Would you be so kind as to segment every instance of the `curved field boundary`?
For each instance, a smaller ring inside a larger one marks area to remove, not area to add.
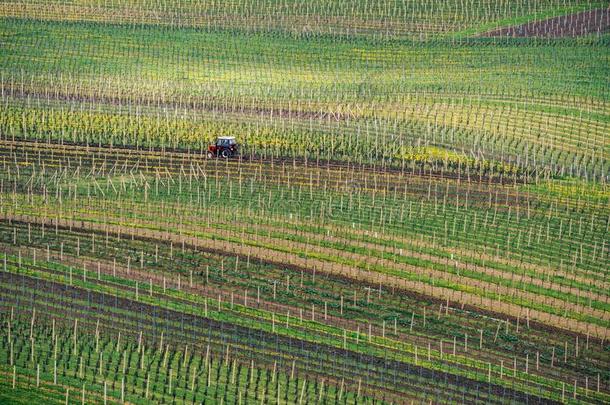
[[[534,37],[545,38],[568,37],[575,37],[593,34],[601,34],[610,30],[610,6],[609,8],[592,10],[547,19],[510,27],[501,28],[482,34],[483,37]]]

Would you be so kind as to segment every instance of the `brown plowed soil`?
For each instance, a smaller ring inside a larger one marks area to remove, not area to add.
[[[483,37],[537,37],[544,38],[567,37],[573,37],[606,32],[610,31],[610,7],[605,9],[598,9],[572,14],[560,16],[544,20],[536,21],[516,26],[506,27],[495,30],[482,34]]]

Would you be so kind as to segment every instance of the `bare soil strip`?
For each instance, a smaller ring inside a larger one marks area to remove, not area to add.
[[[233,292],[212,285],[208,285],[196,282],[192,284],[185,281],[182,285],[177,285],[175,279],[170,278],[166,280],[163,274],[135,268],[128,268],[108,262],[66,255],[61,256],[55,252],[49,256],[53,261],[78,268],[85,266],[93,272],[92,279],[95,280],[95,272],[98,267],[101,273],[107,276],[113,275],[125,279],[142,282],[143,294],[146,294],[145,287],[148,283],[152,283],[156,286],[164,285],[214,300],[221,296],[224,302],[233,301],[238,304],[268,311],[281,315],[292,309],[296,317],[297,312],[295,307],[251,296],[248,301],[245,295],[237,295],[233,296]],[[322,310],[316,319],[313,312],[304,309],[302,319],[311,319],[324,324],[352,331],[365,330],[365,325],[357,321],[328,315],[322,315]],[[435,337],[423,336],[411,333],[407,334],[400,331],[392,339],[404,342],[408,342],[420,347],[425,347],[431,344],[435,346],[438,342]],[[489,352],[485,349],[477,349],[475,345],[470,351],[477,354],[477,358],[483,361],[497,363],[500,357],[508,364],[513,359],[496,351]],[[551,378],[557,378],[553,368],[543,368],[534,373]],[[456,352],[463,355],[468,354],[468,349],[458,342]],[[371,329],[375,336],[385,336],[380,327],[376,326]],[[3,247],[5,252],[16,255],[21,249]],[[160,292],[155,292],[155,296],[163,296]],[[532,326],[535,330],[538,326],[532,322]],[[569,371],[563,369],[564,373]],[[578,377],[576,373],[573,378]]]
[[[599,34],[610,31],[610,7],[606,9],[599,9],[586,11],[578,13],[560,16],[544,20],[536,21],[520,25],[501,28],[481,34],[482,37],[528,37],[547,38],[570,37],[577,37],[592,34]]]
[[[315,268],[333,275],[375,284],[382,283],[387,286],[405,291],[415,291],[421,294],[439,299],[476,307],[489,311],[517,317],[530,319],[576,333],[586,334],[598,338],[607,338],[609,330],[605,327],[567,318],[537,310],[527,311],[519,305],[502,302],[476,295],[446,288],[428,285],[422,282],[408,280],[395,276],[367,271],[336,263],[330,263],[313,259],[305,259],[296,254],[287,253],[283,254],[268,248],[254,247],[218,240],[210,240],[178,235],[168,232],[147,230],[122,226],[47,218],[39,218],[26,215],[6,215],[0,215],[1,220],[12,220],[24,222],[53,224],[57,222],[58,226],[93,231],[107,231],[111,233],[120,233],[126,236],[134,235],[138,237],[184,243],[195,248],[208,248],[224,251],[233,255],[248,256],[273,262],[277,262],[302,268]]]

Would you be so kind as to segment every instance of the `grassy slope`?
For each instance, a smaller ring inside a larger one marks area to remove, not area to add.
[[[151,2],[138,0],[99,3],[93,0],[85,0],[76,2],[28,0],[4,2],[0,10],[0,15],[56,20],[80,20],[116,23],[192,26],[219,29],[229,28],[244,31],[266,31],[290,33],[296,35],[325,34],[355,36],[378,36],[420,39],[481,30],[498,25],[525,22],[536,18],[603,6],[604,1],[562,0],[528,0],[463,2],[458,0],[411,0],[407,1],[387,0],[376,1],[358,0],[349,2],[316,0],[306,2],[270,0],[252,2],[242,1],[221,2],[207,1],[196,2],[184,1]]]
[[[163,103],[191,102],[225,107],[263,108],[267,115],[273,109],[296,112],[310,118],[288,121],[306,138],[319,139],[308,127],[313,123],[324,130],[352,135],[355,129],[375,119],[375,132],[396,137],[399,143],[407,145],[425,140],[447,148],[494,155],[504,151],[534,161],[567,165],[583,160],[601,173],[610,153],[605,137],[610,120],[607,104],[608,91],[605,85],[609,73],[604,38],[585,45],[578,40],[539,43],[517,40],[494,45],[493,40],[474,40],[460,46],[447,43],[380,42],[364,39],[340,40],[321,38],[311,41],[282,36],[242,35],[186,29],[175,31],[152,27],[134,28],[88,24],[41,23],[22,20],[3,20],[0,26],[0,71],[5,79],[4,88],[21,89],[21,84],[42,99],[69,91],[77,97],[99,96],[122,97],[122,104],[155,104],[163,93]],[[325,118],[311,118],[321,112],[325,114],[349,114],[350,122],[330,122]],[[263,144],[273,140],[261,130],[248,129],[249,141],[263,136]],[[225,119],[240,120],[240,115],[229,118],[217,113],[210,119],[222,126]],[[196,120],[207,115],[187,108],[185,112]],[[350,136],[366,150],[372,141]],[[151,115],[167,114],[167,110],[152,110]],[[241,122],[253,119],[242,114]],[[283,137],[282,133],[273,137],[279,142]]]
[[[49,73],[83,77],[90,80],[103,77],[116,87],[126,86],[137,76],[143,89],[159,89],[159,80],[186,85],[189,92],[212,83],[219,85],[221,94],[232,87],[236,93],[258,96],[294,97],[295,90],[301,89],[313,99],[347,100],[362,99],[376,101],[395,93],[429,90],[477,94],[498,93],[504,96],[534,94],[556,97],[564,95],[602,99],[607,95],[602,85],[608,73],[603,41],[584,47],[577,39],[526,47],[527,39],[491,46],[492,40],[480,40],[456,47],[453,43],[382,42],[358,39],[336,41],[327,37],[310,41],[281,36],[249,35],[191,30],[170,31],[154,27],[140,28],[74,23],[44,23],[21,20],[1,20],[2,69],[5,75],[23,70],[25,74],[35,76]],[[573,69],[576,64],[583,69]]]

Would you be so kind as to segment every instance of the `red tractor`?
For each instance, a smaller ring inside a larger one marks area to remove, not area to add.
[[[237,154],[238,152],[238,145],[234,137],[222,136],[223,137],[218,137],[215,143],[211,145],[209,145],[207,154],[208,158],[218,157],[229,158]]]

